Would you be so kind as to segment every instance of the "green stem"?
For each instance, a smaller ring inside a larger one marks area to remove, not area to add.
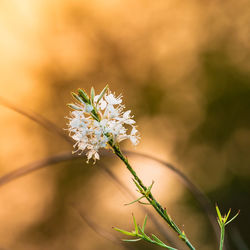
[[[190,242],[185,234],[178,227],[166,212],[166,209],[163,209],[162,207],[156,200],[152,194],[150,190],[149,192],[145,197],[158,213],[167,223],[173,230],[177,233],[181,240],[183,240],[186,244],[191,250],[195,250],[195,249]],[[127,168],[133,176],[135,180],[144,192],[147,191],[147,187],[146,187],[133,169],[129,163],[127,158],[123,155],[119,147],[115,145],[114,146],[112,141],[110,141],[109,144],[113,149],[115,154],[124,162]]]
[[[220,242],[220,246],[219,250],[222,250],[223,248],[224,240],[225,230],[225,226],[223,223],[220,228],[221,228]]]

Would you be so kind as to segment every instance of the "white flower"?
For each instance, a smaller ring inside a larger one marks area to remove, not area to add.
[[[131,111],[129,110],[125,112],[123,111],[125,107],[122,103],[122,96],[115,97],[106,86],[102,92],[96,96],[93,87],[91,90],[91,97],[89,98],[85,92],[80,89],[78,95],[74,93],[71,95],[80,103],[68,105],[75,110],[71,112],[71,118],[69,118],[68,128],[70,136],[76,141],[74,147],[77,149],[73,152],[79,152],[80,155],[86,149],[87,161],[93,158],[94,162],[100,158],[98,151],[101,148],[106,148],[109,144],[114,145],[126,139],[130,139],[131,143],[135,145],[139,144],[140,137],[137,130],[132,116],[130,115]]]

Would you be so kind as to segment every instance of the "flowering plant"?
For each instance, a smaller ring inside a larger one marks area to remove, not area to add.
[[[154,181],[149,187],[145,186],[132,167],[127,159],[121,151],[119,143],[127,138],[135,145],[139,144],[140,137],[134,120],[130,110],[124,111],[125,107],[122,103],[122,95],[116,96],[112,94],[107,85],[99,95],[95,95],[95,91],[92,86],[89,96],[83,89],[78,89],[78,93],[71,93],[77,103],[67,105],[73,110],[69,119],[68,128],[69,134],[76,142],[73,147],[77,149],[73,153],[77,152],[81,155],[86,149],[87,163],[92,157],[94,162],[100,159],[99,153],[99,149],[104,148],[111,148],[116,155],[123,161],[127,168],[133,176],[133,180],[141,196],[129,204],[137,202],[144,204],[140,199],[146,199],[149,205],[151,205],[169,226],[177,233],[179,237],[186,245],[190,250],[195,250],[194,246],[190,242],[184,231],[180,229],[169,215],[166,208],[163,208],[159,202],[154,197],[151,191]],[[176,249],[167,245],[152,233],[151,239],[145,232],[146,216],[143,225],[139,227],[133,215],[135,230],[130,232],[117,228],[113,228],[117,231],[132,237],[136,237],[136,239],[128,239],[124,241],[138,241],[142,239],[146,241],[164,248],[174,250]],[[224,231],[225,225],[231,222],[238,214],[226,223],[229,213],[223,219],[217,206],[218,221],[221,231],[220,250],[222,250],[224,241]]]
[[[138,145],[140,137],[134,121],[130,110],[124,112],[125,107],[122,103],[122,96],[115,97],[115,95],[110,92],[107,85],[99,95],[95,95],[94,87],[91,90],[91,95],[90,99],[83,90],[79,89],[77,94],[71,93],[78,103],[76,104],[69,104],[68,106],[74,110],[71,114],[72,118],[69,118],[68,129],[70,131],[70,135],[76,142],[74,146],[76,148],[75,152],[80,151],[81,154],[86,148],[88,153],[86,153],[88,161],[93,158],[94,162],[100,159],[98,151],[99,149],[108,147],[108,144],[116,145],[120,142],[129,138],[133,145]],[[128,126],[131,128],[129,132]]]
[[[128,138],[134,145],[138,144],[140,137],[134,120],[130,110],[124,111],[125,107],[122,103],[122,96],[114,97],[107,85],[99,95],[96,95],[93,87],[89,97],[84,90],[79,89],[78,94],[72,93],[73,97],[77,100],[77,104],[68,104],[73,110],[69,119],[68,128],[70,135],[76,142],[74,146],[77,149],[73,152],[83,153],[86,150],[88,162],[92,157],[95,162],[99,157],[99,148],[111,148],[115,154],[123,161],[127,168],[133,176],[133,180],[141,196],[127,205],[137,202],[141,204],[151,205],[166,223],[174,230],[189,249],[195,249],[184,232],[180,230],[168,213],[154,197],[151,191],[154,183],[147,187],[137,175],[127,159],[121,151],[119,143]],[[0,186],[36,170],[40,169],[48,165],[68,160],[73,158],[71,152],[68,154],[60,154],[28,165],[17,169],[0,177]],[[146,215],[142,225],[138,225],[133,214],[134,230],[130,231],[123,230],[115,227],[115,230],[128,236],[137,238],[123,240],[133,242],[143,240],[167,249],[176,250],[176,249],[167,245],[154,234],[147,235],[145,231],[147,217]],[[41,126],[58,134],[68,142],[72,142],[70,138],[62,132],[60,128],[44,117],[26,111],[0,98],[0,104],[13,110],[36,122]],[[199,203],[203,205],[210,219],[210,203],[206,196],[182,173],[172,165],[150,156],[138,153],[132,153],[156,160],[161,163],[179,175],[196,197]],[[217,219],[220,229],[219,249],[223,250],[225,231],[225,227],[230,223],[238,216],[239,212],[229,220],[230,210],[223,217],[217,205],[216,204]],[[148,203],[142,202],[144,198]]]

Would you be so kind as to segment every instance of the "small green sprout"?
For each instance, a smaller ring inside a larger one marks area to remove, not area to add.
[[[152,183],[146,190],[145,192],[137,183],[134,179],[133,180],[136,185],[138,189],[137,191],[142,194],[142,196],[135,200],[129,203],[125,204],[126,205],[130,205],[137,202],[144,205],[150,205],[150,203],[141,202],[141,199],[146,198],[147,198],[151,191],[152,187],[154,183],[154,181],[152,181]]]
[[[125,230],[124,230],[114,227],[115,230],[125,235],[129,236],[136,237],[135,239],[123,239],[123,241],[128,242],[134,242],[142,240],[142,239],[148,242],[158,245],[158,246],[172,250],[178,250],[176,249],[166,245],[165,243],[161,241],[158,237],[153,234],[152,233],[151,238],[145,233],[145,229],[147,221],[147,216],[145,216],[142,227],[138,225],[135,218],[133,214],[132,214],[134,226],[134,230],[130,232]]]
[[[221,233],[220,241],[220,245],[219,250],[222,250],[223,248],[225,232],[225,226],[229,224],[231,222],[239,215],[240,211],[239,210],[235,216],[234,216],[229,220],[228,221],[229,217],[230,214],[231,210],[230,208],[228,212],[228,213],[223,216],[222,216],[220,211],[218,205],[216,205],[216,211],[218,216],[217,219],[218,223],[220,227]]]

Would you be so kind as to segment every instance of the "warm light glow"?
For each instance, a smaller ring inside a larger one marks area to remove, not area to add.
[[[250,63],[249,22],[249,2],[245,0],[233,1],[158,1],[82,1],[74,0],[38,1],[1,0],[0,8],[0,96],[26,111],[33,111],[53,121],[62,133],[66,122],[64,118],[69,112],[65,105],[71,101],[69,93],[80,87],[87,90],[93,85],[98,92],[108,83],[114,92],[123,94],[126,107],[132,110],[142,138],[141,143],[135,148],[123,142],[121,147],[144,153],[173,163],[193,180],[195,184],[215,198],[224,196],[224,203],[242,204],[247,211],[249,183],[249,67]],[[89,217],[100,224],[112,234],[112,226],[130,226],[131,213],[135,211],[140,221],[145,214],[139,205],[122,206],[132,199],[125,195],[114,182],[99,170],[103,161],[127,188],[137,195],[129,173],[120,162],[104,157],[95,168],[74,161],[36,172],[0,188],[0,249],[40,250],[47,249],[59,250],[66,249],[112,249],[114,245],[93,232],[68,203],[78,203]],[[26,164],[67,150],[71,151],[72,147],[55,133],[48,132],[35,123],[7,108],[0,106],[0,175],[5,174]],[[195,200],[172,172],[152,160],[132,156],[130,161],[147,185],[155,181],[152,192],[166,205],[174,216],[185,222],[185,231],[191,231],[191,237],[207,250],[215,248],[210,227],[202,210],[197,211]],[[247,232],[243,225],[240,232]]]

